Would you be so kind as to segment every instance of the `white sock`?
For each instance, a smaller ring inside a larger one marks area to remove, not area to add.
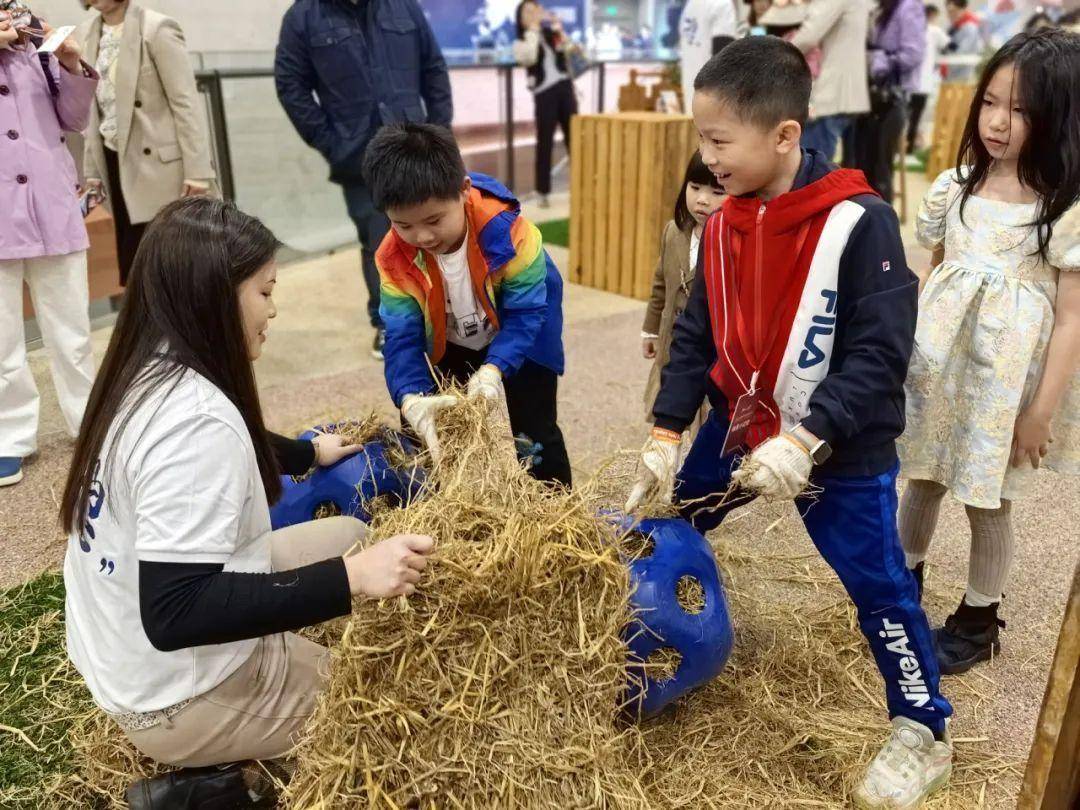
[[[1001,596],[999,593],[997,597],[992,597],[978,592],[969,587],[965,591],[964,602],[971,607],[988,607],[1000,602]]]

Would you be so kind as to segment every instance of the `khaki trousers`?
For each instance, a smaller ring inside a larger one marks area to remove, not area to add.
[[[312,713],[329,674],[329,651],[324,647],[290,632],[261,638],[249,659],[223,682],[197,698],[172,717],[148,729],[125,732],[137,749],[158,762],[181,767],[199,767],[256,759],[278,759],[292,748],[300,731]],[[273,570],[283,571],[344,554],[367,535],[367,525],[353,518],[335,517],[294,526],[274,532],[271,538]]]

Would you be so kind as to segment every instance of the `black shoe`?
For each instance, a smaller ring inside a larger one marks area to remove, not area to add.
[[[973,607],[962,601],[957,611],[947,618],[944,627],[934,630],[934,641],[941,674],[953,675],[965,672],[980,662],[988,660],[1000,653],[999,629],[1007,625],[997,617],[998,602],[986,607]]]
[[[382,327],[376,327],[376,330],[371,353],[372,357],[380,361],[384,359],[383,354],[383,350],[385,343],[385,329]]]
[[[921,605],[924,593],[924,577],[925,573],[924,568],[925,562],[920,562],[914,568],[909,569],[916,580],[918,592],[918,600]]]
[[[140,780],[132,785],[125,794],[130,810],[239,810],[243,808],[273,807],[273,797],[261,797],[246,786],[241,766],[235,765],[225,768],[211,767],[176,770],[151,779]]]

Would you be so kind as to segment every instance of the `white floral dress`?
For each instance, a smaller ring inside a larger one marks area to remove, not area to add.
[[[1080,270],[1080,207],[1074,207],[1055,223],[1046,263],[1038,256],[1036,231],[1029,226],[1037,207],[970,196],[960,217],[960,188],[951,169],[938,177],[924,199],[917,216],[916,230],[919,241],[930,250],[944,243],[944,262],[933,270],[920,297],[914,350],[907,380],[907,429],[899,444],[903,475],[910,480],[931,480],[948,487],[958,501],[980,508],[998,508],[1001,500],[1021,497],[1035,472],[1029,465],[1016,469],[1009,465],[1014,426],[1018,414],[1029,404],[1040,381],[1053,328],[1058,271]],[[1080,373],[1071,380],[1053,423],[1054,441],[1044,463],[1048,469],[1080,475]]]

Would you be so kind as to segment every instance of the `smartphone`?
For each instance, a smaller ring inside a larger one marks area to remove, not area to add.
[[[83,190],[79,197],[80,208],[84,220],[92,210],[103,202],[106,196],[103,188],[99,193],[89,188]]]

